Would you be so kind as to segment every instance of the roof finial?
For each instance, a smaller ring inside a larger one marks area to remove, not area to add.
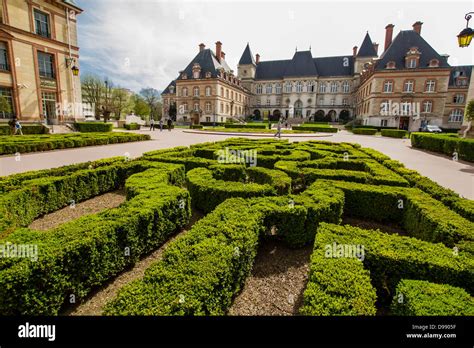
[[[297,47],[296,45],[295,52],[297,52]]]
[[[311,45],[310,43],[309,49],[311,52]]]

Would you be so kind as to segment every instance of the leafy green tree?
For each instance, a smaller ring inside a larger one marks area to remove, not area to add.
[[[464,130],[463,135],[464,138],[468,136],[467,135],[470,131],[472,127],[472,122],[474,119],[474,99],[472,100],[470,100],[466,106],[465,111],[465,116],[464,114],[465,119],[468,123],[468,125],[466,129]]]
[[[5,117],[5,113],[10,113],[12,112],[12,108],[9,102],[6,97],[2,96],[0,96],[0,111],[2,114],[4,119]]]
[[[127,107],[129,103],[130,97],[128,92],[122,88],[115,88],[112,92],[112,107],[114,114],[114,116],[116,120],[120,120],[122,113],[123,112],[124,112]]]
[[[140,91],[140,95],[146,103],[148,105],[150,112],[150,118],[157,119],[158,107],[161,97],[161,95],[159,91],[153,88],[145,88]]]
[[[150,109],[148,105],[144,99],[139,95],[135,95],[133,96],[134,106],[133,111],[137,116],[141,116],[143,118],[148,115],[150,114]]]

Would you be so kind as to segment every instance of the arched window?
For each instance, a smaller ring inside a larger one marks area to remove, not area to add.
[[[183,87],[182,90],[182,95],[183,97],[187,97],[188,95],[188,89],[185,87]]]
[[[209,87],[206,87],[205,92],[206,96],[211,96],[211,87],[207,86]]]
[[[200,93],[199,87],[194,87],[193,92],[194,97],[199,97]]]
[[[295,102],[294,107],[295,117],[302,117],[303,109],[303,105],[302,101],[299,100]]]
[[[325,82],[321,82],[319,86],[319,92],[322,93],[326,93],[326,84]]]
[[[307,91],[310,92],[310,93],[315,91],[315,85],[314,81],[309,81],[307,85]]]
[[[211,112],[211,104],[210,102],[206,102],[205,107],[205,109],[207,113]]]
[[[296,91],[297,93],[301,93],[303,90],[303,83],[300,81],[299,80],[296,84]]]
[[[256,89],[256,94],[262,94],[262,86],[261,84],[257,84]]]

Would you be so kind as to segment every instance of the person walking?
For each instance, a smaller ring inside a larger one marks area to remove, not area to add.
[[[170,117],[167,122],[168,130],[171,131],[172,125],[172,121]]]
[[[277,131],[275,135],[273,136],[276,137],[281,138],[281,131],[282,125],[280,121],[279,121],[277,125]]]
[[[17,135],[19,133],[21,135],[23,135],[22,131],[22,127],[19,121],[17,120],[16,119],[15,126],[15,133],[13,134]]]
[[[163,128],[163,121],[161,118],[159,121],[160,132],[162,132]]]
[[[151,118],[150,121],[150,131],[155,130],[155,122],[153,118]]]

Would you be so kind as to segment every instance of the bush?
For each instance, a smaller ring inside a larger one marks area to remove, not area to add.
[[[75,122],[74,125],[75,129],[80,132],[111,132],[113,128],[113,124],[111,123],[95,122]]]
[[[225,123],[224,126],[226,128],[236,128],[253,129],[264,129],[268,126],[265,124],[233,124]]]
[[[24,153],[29,152],[48,151],[58,149],[73,148],[78,147],[102,145],[149,140],[151,136],[147,135],[121,132],[110,132],[108,133],[96,133],[84,134],[80,133],[64,134],[40,135],[10,136],[0,138],[0,155],[5,154]]]
[[[305,125],[307,124],[300,126],[292,126],[292,130],[298,130],[307,131],[320,132],[333,133],[337,133],[338,131],[338,129],[327,126],[317,125]]]
[[[49,133],[49,129],[45,126],[42,124],[22,124],[22,132],[24,135],[41,134],[47,134]],[[11,129],[9,125],[0,125],[0,135],[11,135]]]
[[[423,316],[474,316],[474,299],[464,289],[445,284],[437,284],[419,280],[402,279],[398,284],[396,289],[396,293],[392,302],[391,310],[394,315]]]
[[[200,125],[190,125],[190,129],[203,129],[203,125],[202,124]]]
[[[455,151],[456,153],[457,151],[459,159],[471,162],[474,162],[474,139],[467,139],[443,135],[438,135],[422,133],[411,133],[411,143],[413,147],[435,152],[442,153],[452,157]]]
[[[352,131],[354,134],[367,135],[374,135],[377,133],[377,129],[367,128],[353,128]]]
[[[381,131],[381,135],[383,136],[397,138],[405,138],[408,134],[408,132],[404,130],[396,130],[386,129],[382,129]]]
[[[22,244],[37,244],[41,254],[37,261],[21,258],[0,258],[0,312],[5,315],[57,315],[63,304],[72,294],[78,299],[84,298],[91,290],[135,263],[141,255],[149,252],[162,244],[177,229],[187,224],[191,213],[188,191],[171,185],[182,183],[184,179],[184,171],[182,166],[160,164],[146,172],[131,176],[127,185],[128,201],[117,208],[104,211],[98,214],[85,216],[47,232],[18,229],[2,240],[3,243]],[[101,182],[110,178],[102,178],[109,170],[97,176]],[[37,193],[50,198],[46,191]]]
[[[139,124],[135,123],[130,123],[132,124],[124,124],[124,128],[128,130],[140,130],[141,126]]]

